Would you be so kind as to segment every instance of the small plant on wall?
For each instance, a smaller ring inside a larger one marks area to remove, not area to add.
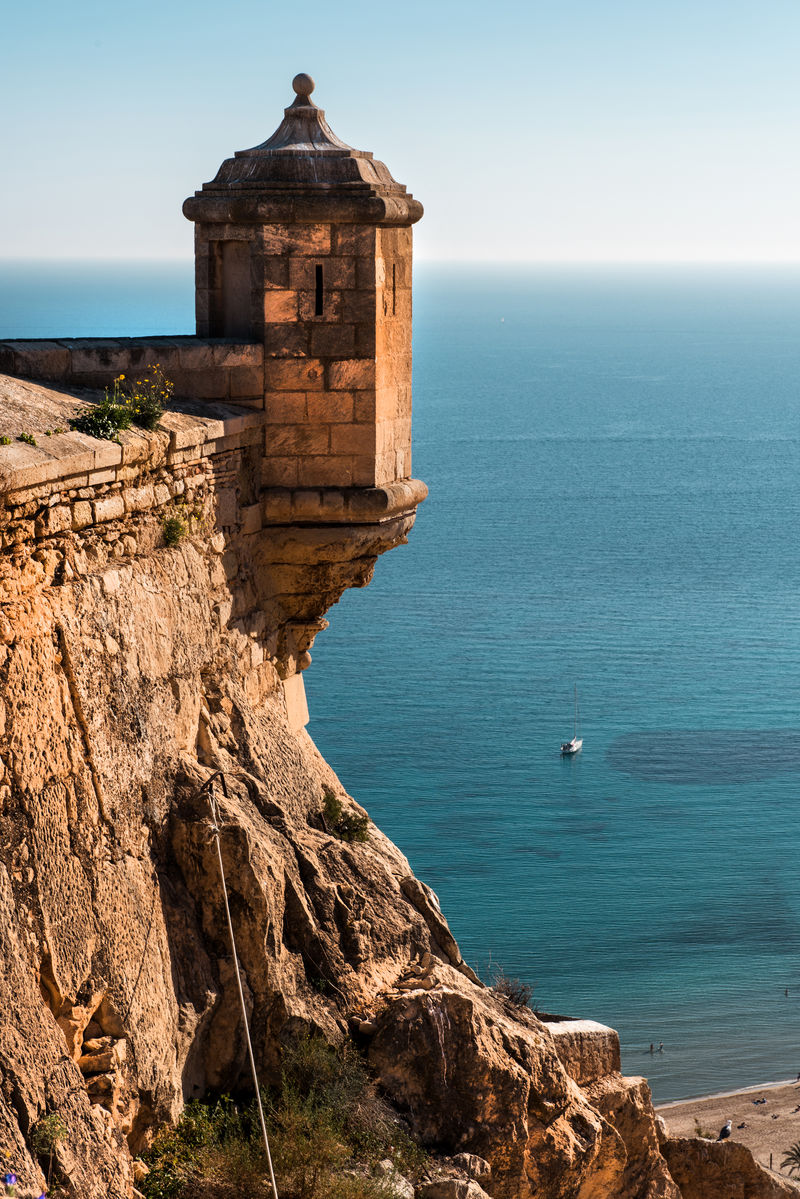
[[[98,438],[118,441],[119,432],[129,428],[134,424],[149,430],[155,430],[174,389],[174,385],[164,376],[159,364],[150,364],[143,379],[129,381],[123,373],[115,378],[111,390],[106,388],[104,398],[100,403],[84,412],[70,422],[73,429]]]
[[[53,1173],[54,1155],[58,1144],[67,1139],[68,1133],[67,1126],[59,1114],[53,1113],[39,1120],[33,1129],[31,1140],[32,1147],[42,1163],[46,1162],[47,1183],[49,1188]]]
[[[118,441],[119,432],[129,428],[132,422],[132,414],[126,404],[122,386],[125,376],[121,375],[114,380],[111,392],[106,388],[104,399],[97,405],[85,411],[70,421],[71,428],[96,438]]]
[[[187,536],[191,533],[197,535],[206,531],[206,524],[202,505],[199,501],[190,506],[184,502],[174,504],[165,514],[162,519],[162,529],[165,545],[170,546],[176,546]]]
[[[131,412],[133,423],[150,431],[156,428],[163,413],[165,405],[169,402],[174,390],[174,384],[166,379],[159,364],[150,364],[147,368],[147,373],[143,379],[136,380],[130,384],[126,392],[126,403]]]
[[[189,530],[188,523],[181,513],[176,511],[171,513],[163,518],[162,527],[164,541],[167,546],[176,546],[184,539]]]

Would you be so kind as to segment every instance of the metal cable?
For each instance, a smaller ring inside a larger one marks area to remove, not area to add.
[[[269,1170],[274,1199],[278,1199],[278,1194],[265,1120],[257,1071],[249,1028],[249,1023],[239,968],[239,964],[231,915],[228,899],[227,886],[220,843],[218,812],[211,785],[219,776],[226,799],[229,798],[224,772],[219,771],[206,781],[203,789],[207,789],[212,818],[212,831],[215,838],[224,903],[233,958],[234,969],[239,995],[251,1069],[254,1085],[261,1129]]]

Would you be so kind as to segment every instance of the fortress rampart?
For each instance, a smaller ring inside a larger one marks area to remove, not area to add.
[[[104,389],[121,373],[129,377],[144,372],[149,364],[157,362],[174,385],[176,398],[222,401],[241,407],[264,409],[264,345],[224,339],[203,339],[191,336],[162,336],[146,338],[68,338],[33,340],[9,340],[0,342],[0,372],[13,376],[61,383],[77,389]]]
[[[88,559],[67,533],[93,548],[95,566],[154,548],[170,513],[188,514],[191,530],[217,540],[227,569],[253,572],[253,621],[266,620],[273,632],[264,652],[282,680],[293,724],[307,719],[300,675],[326,610],[349,587],[368,583],[377,555],[404,540],[427,488],[411,476],[411,226],[422,214],[421,206],[370,153],[353,150],[334,135],[310,97],[314,82],[302,74],[294,80],[296,96],[275,134],[261,145],[234,155],[183,207],[195,226],[197,336],[0,341],[0,370],[6,375],[0,435],[13,438],[0,448],[0,474],[5,495],[3,545],[31,561],[31,580],[45,570],[79,572]],[[135,378],[156,362],[174,387],[174,402],[154,433],[130,430],[111,443],[71,430],[70,421],[120,375]]]

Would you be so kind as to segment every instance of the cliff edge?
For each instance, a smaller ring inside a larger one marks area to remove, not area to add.
[[[5,377],[0,382],[6,414],[38,432],[37,445],[0,447],[4,484],[0,514],[0,891],[3,970],[0,1024],[0,1126],[3,1149],[26,1185],[42,1185],[32,1134],[41,1118],[58,1112],[70,1134],[56,1149],[58,1175],[68,1195],[88,1199],[133,1195],[132,1157],[193,1097],[246,1084],[245,1047],[215,854],[208,785],[219,805],[222,851],[259,1071],[266,1084],[279,1073],[281,1046],[301,1029],[317,1030],[334,1044],[354,1036],[385,1094],[406,1116],[417,1137],[441,1155],[476,1154],[492,1165],[482,1190],[498,1199],[678,1198],[644,1080],[621,1078],[616,1034],[586,1021],[543,1021],[483,987],[461,956],[432,892],[413,875],[404,856],[371,822],[364,843],[343,842],[325,819],[325,793],[334,792],[346,814],[366,816],[319,755],[304,727],[296,684],[324,611],[348,585],[364,585],[381,550],[401,542],[414,519],[409,493],[374,499],[371,519],[346,519],[351,496],[343,495],[338,523],[269,522],[271,497],[252,490],[250,451],[262,416],[219,409],[175,409],[156,433],[124,432],[118,444],[51,430],[85,402],[83,396]]]

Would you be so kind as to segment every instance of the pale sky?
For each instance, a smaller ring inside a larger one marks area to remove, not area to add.
[[[269,136],[293,97],[289,81],[301,69],[318,82],[314,97],[340,138],[377,156],[425,205],[426,215],[416,231],[416,253],[428,260],[605,261],[800,261],[800,99],[800,0],[405,0],[399,6],[361,0],[225,0],[140,0],[134,5],[85,0],[29,0],[3,15],[0,144],[5,175],[0,193],[0,258],[187,258],[192,256],[192,226],[181,215],[182,200],[215,174],[222,159]]]

